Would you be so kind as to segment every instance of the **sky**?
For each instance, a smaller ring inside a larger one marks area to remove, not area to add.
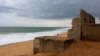
[[[81,9],[83,9],[87,11],[96,17],[99,17],[100,15],[100,11],[99,13],[100,7],[100,0],[0,0],[0,24],[1,28],[3,26],[12,26],[16,27],[14,26],[18,27],[16,26],[21,27],[69,27],[71,26],[71,22],[73,18],[79,15],[80,8]]]

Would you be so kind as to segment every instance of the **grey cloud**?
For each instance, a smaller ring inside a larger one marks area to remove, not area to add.
[[[23,1],[25,0],[21,1],[23,0],[20,1],[24,3],[20,4],[22,3],[18,3],[19,6],[17,6],[10,8],[12,7],[8,8],[10,7],[0,7],[0,12],[5,12],[14,13],[18,16],[30,17],[41,18],[51,18],[55,19],[53,18],[57,19],[62,18],[73,17],[79,15],[79,10],[82,8],[86,10],[96,16],[100,16],[100,11],[99,13],[100,7],[99,8],[100,2],[100,0],[90,0],[92,1],[88,0],[73,0],[75,1],[71,0],[27,0]],[[13,9],[16,8],[20,10]],[[30,2],[25,2],[25,1],[29,1]]]
[[[39,3],[35,4],[35,7],[32,5],[29,6],[31,7],[33,8],[26,9],[28,10],[23,13],[18,14],[18,15],[23,16],[32,16],[38,18],[60,18],[73,17],[73,15],[77,14],[75,13],[74,12],[72,9],[76,9],[75,8],[71,8],[70,10],[70,5],[66,3],[69,3],[65,0],[40,0],[42,1],[38,0],[34,2],[36,2],[39,1],[37,2]],[[71,12],[73,11],[73,13]],[[71,4],[71,6],[72,6],[72,5]],[[33,6],[34,7],[32,7],[32,6]],[[30,14],[30,12],[31,12],[31,13]]]
[[[0,6],[0,13],[11,13],[17,10],[18,10],[18,9],[6,6]]]

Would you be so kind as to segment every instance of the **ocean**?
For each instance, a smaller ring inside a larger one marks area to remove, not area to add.
[[[0,27],[0,45],[4,45],[9,44],[20,42],[32,40],[36,37],[45,36],[53,36],[58,34],[59,32],[59,34],[63,32],[67,32],[68,30],[69,29],[71,28],[67,27]]]

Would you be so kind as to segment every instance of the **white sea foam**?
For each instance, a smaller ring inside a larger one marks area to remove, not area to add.
[[[68,31],[69,28],[65,28],[63,29],[59,29],[52,31],[39,32],[31,33],[12,33],[4,34],[0,34],[0,45],[4,45],[9,44],[20,42],[31,40],[32,40],[36,37],[43,36],[53,36],[59,33],[65,32]]]

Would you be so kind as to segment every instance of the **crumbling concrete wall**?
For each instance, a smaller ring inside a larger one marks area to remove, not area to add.
[[[95,24],[95,18],[90,14],[83,10],[80,11],[80,16],[76,18],[73,19],[72,26],[72,30],[71,28],[68,32],[68,37],[75,38],[76,40],[80,40],[78,39],[83,40],[91,40],[100,41],[100,24]]]
[[[95,24],[95,18],[90,14],[83,10],[81,10],[80,14],[81,22],[81,28],[82,26],[81,30],[82,30],[81,36],[82,34],[81,39],[84,40],[91,40],[100,41],[100,24]]]
[[[81,21],[80,17],[77,17],[73,19],[72,22],[72,29],[69,29],[68,32],[68,38],[72,38],[75,39],[80,40],[81,34]]]
[[[100,41],[100,24],[96,25],[98,24],[91,24],[87,25],[84,25],[83,29],[82,30],[83,34],[82,39],[85,40],[89,40]]]
[[[60,52],[64,51],[66,45],[70,43],[71,42],[73,41],[71,39],[61,38],[63,37],[50,36],[42,36],[44,37],[39,37],[35,38],[34,43],[34,54],[41,53],[49,53],[56,52]]]
[[[80,17],[82,25],[82,26],[88,24],[95,24],[95,19],[92,15],[85,11],[86,10],[81,9],[80,12]]]

